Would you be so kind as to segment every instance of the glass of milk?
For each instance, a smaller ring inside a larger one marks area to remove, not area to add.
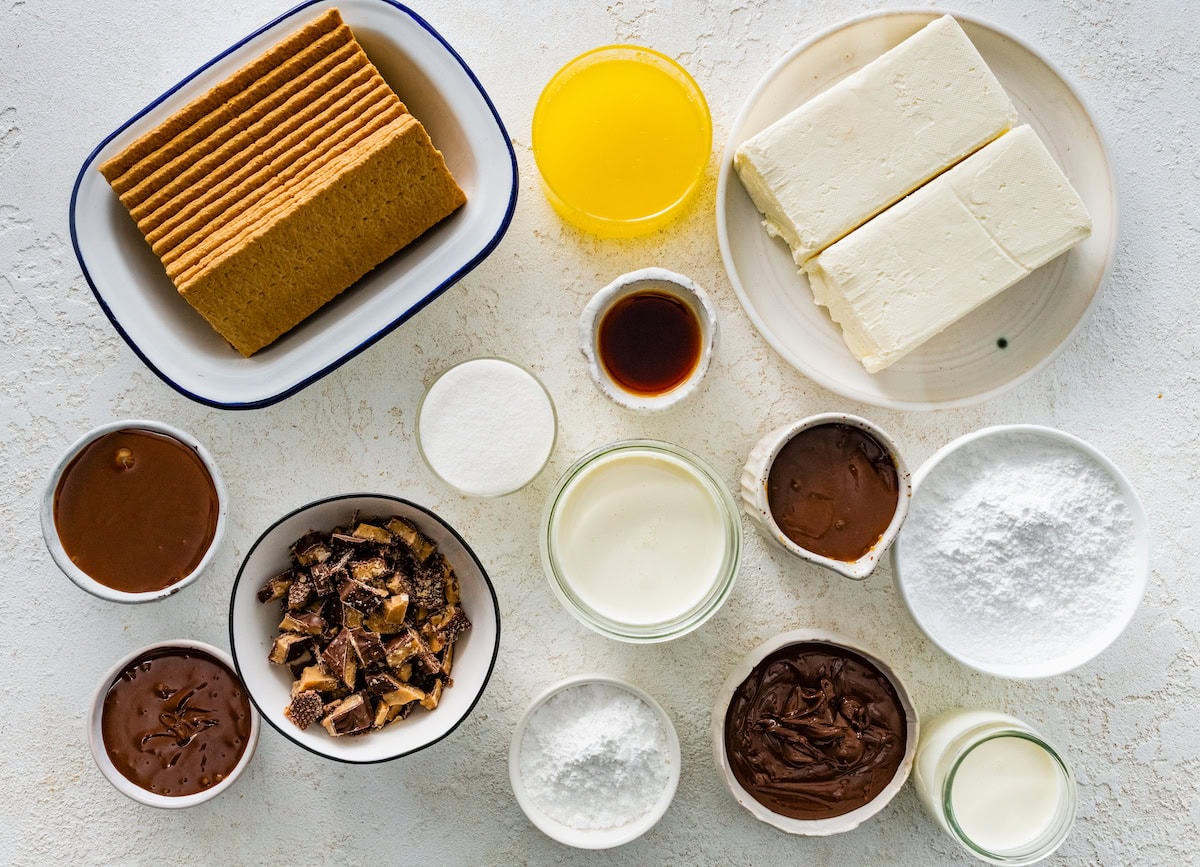
[[[943,714],[923,726],[913,776],[914,785],[925,808],[944,830],[979,860],[998,865],[1029,865],[1048,857],[1064,842],[1074,822],[1077,800],[1075,780],[1063,757],[1032,728],[1016,718],[995,711],[958,709]]]
[[[569,612],[590,628],[609,637],[630,642],[658,642],[678,637],[698,627],[717,611],[731,592],[740,562],[742,539],[740,517],[732,495],[710,467],[690,452],[672,444],[650,440],[627,440],[604,446],[584,455],[566,472],[549,501],[542,520],[541,545],[543,565],[554,592]]]

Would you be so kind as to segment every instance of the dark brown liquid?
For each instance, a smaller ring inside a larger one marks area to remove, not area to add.
[[[736,690],[725,719],[724,735],[728,761],[736,779],[751,796],[776,813],[798,819],[821,819],[842,815],[869,803],[892,781],[908,746],[906,715],[896,691],[885,675],[867,659],[837,646],[818,643],[802,643],[782,648],[764,659]]]
[[[648,291],[627,296],[617,301],[604,315],[600,323],[597,343],[600,361],[613,380],[623,389],[639,396],[653,396],[666,393],[686,381],[696,368],[701,356],[702,333],[700,324],[690,307],[678,298],[662,292]]]
[[[63,548],[74,564],[96,581],[116,590],[137,593],[163,589],[183,579],[197,567],[213,541],[220,509],[215,484],[196,452],[176,439],[148,431],[131,429],[105,434],[86,446],[64,471],[55,491],[54,520]]]
[[[772,464],[767,483],[768,503],[773,518],[785,535],[799,546],[830,559],[849,562],[859,559],[876,544],[891,522],[898,503],[898,473],[893,459],[878,441],[857,427],[835,423],[815,426],[800,432],[781,449]]]
[[[247,746],[251,730],[251,709],[240,679],[222,663],[203,651],[184,648],[163,648],[139,657],[111,685],[104,701],[101,720],[102,738],[108,756],[121,774],[142,789],[166,796],[182,796],[204,791],[225,779],[235,769]]]

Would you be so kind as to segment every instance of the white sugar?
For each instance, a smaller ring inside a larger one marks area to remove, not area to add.
[[[555,441],[556,423],[551,399],[536,378],[518,366],[499,359],[483,358],[464,362],[445,372],[427,392],[418,418],[418,437],[423,454],[433,470],[450,485],[474,496],[498,496],[517,490],[533,479],[546,463]]]
[[[1103,466],[1069,444],[1044,437],[1018,435],[981,439],[948,456],[921,482],[902,533],[900,569],[910,604],[927,631],[951,652],[986,664],[1022,664],[1060,658],[1092,642],[1123,611],[1135,571],[1133,516],[1116,482]]]

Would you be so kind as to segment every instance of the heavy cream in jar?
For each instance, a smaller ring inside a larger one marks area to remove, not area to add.
[[[1049,855],[1065,840],[1073,823],[1076,805],[1075,782],[1063,758],[1028,725],[1006,714],[983,710],[956,710],[941,715],[923,727],[912,778],[923,805],[943,829],[980,860],[998,864],[1031,864]]]
[[[603,449],[582,460],[567,476],[549,510],[545,539],[552,578],[569,598],[574,612],[588,622],[600,619],[634,627],[675,624],[695,613],[732,584],[740,548],[740,530],[731,499],[715,480],[684,451],[637,441]]]

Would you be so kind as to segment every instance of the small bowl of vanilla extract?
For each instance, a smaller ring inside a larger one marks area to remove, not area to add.
[[[705,291],[688,277],[660,268],[645,268],[621,276],[593,296],[584,309],[580,323],[580,346],[592,377],[600,391],[620,406],[636,411],[659,411],[671,408],[698,391],[717,344],[718,328],[715,308]]]

